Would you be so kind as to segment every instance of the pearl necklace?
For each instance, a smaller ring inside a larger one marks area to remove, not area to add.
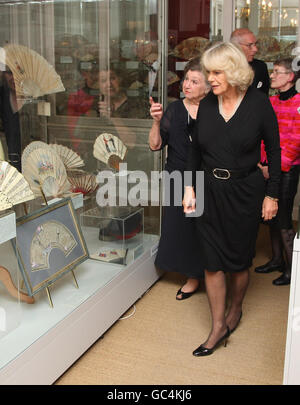
[[[223,101],[222,96],[220,96],[218,97],[219,107],[219,112],[222,116],[226,122],[230,120],[233,116],[237,110],[243,98],[243,95],[241,94],[238,99],[234,108],[232,112],[229,114],[224,113],[223,108]]]

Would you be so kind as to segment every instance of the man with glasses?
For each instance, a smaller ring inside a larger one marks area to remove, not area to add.
[[[257,40],[253,32],[246,28],[239,28],[232,32],[230,40],[233,43],[240,46],[244,53],[247,59],[255,74],[252,86],[259,89],[268,95],[269,91],[270,84],[268,70],[266,63],[260,60],[254,58],[254,57],[258,50],[258,45]]]

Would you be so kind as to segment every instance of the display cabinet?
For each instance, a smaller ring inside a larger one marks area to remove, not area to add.
[[[51,384],[133,304],[141,297],[162,274],[154,265],[160,230],[160,202],[159,183],[155,185],[156,202],[150,201],[152,183],[151,172],[160,170],[162,165],[162,153],[152,153],[148,146],[148,134],[152,124],[149,114],[149,94],[162,101],[162,69],[163,19],[165,4],[160,0],[102,0],[88,1],[80,0],[26,1],[22,2],[0,1],[0,43],[6,57],[0,64],[1,85],[8,94],[16,95],[16,108],[13,112],[18,119],[19,127],[13,134],[20,143],[22,152],[32,141],[42,141],[48,145],[59,144],[75,152],[84,161],[84,166],[69,169],[66,164],[67,179],[70,186],[66,195],[71,199],[75,209],[73,221],[81,225],[77,240],[69,231],[70,250],[68,243],[63,246],[58,242],[67,231],[69,220],[62,215],[58,226],[55,214],[62,195],[44,196],[26,204],[26,217],[23,206],[15,207],[16,219],[22,223],[16,247],[22,253],[21,268],[16,264],[14,273],[25,276],[25,283],[21,283],[19,293],[25,296],[29,289],[33,304],[29,305],[20,299],[15,301],[14,315],[9,317],[11,328],[1,339],[0,384]],[[113,206],[101,206],[96,198],[100,185],[96,177],[103,172],[118,174],[117,160],[125,164],[128,173],[143,173],[147,196],[134,205],[117,200]],[[26,252],[32,248],[31,239],[35,241],[43,266],[49,265],[49,273],[45,278],[47,288],[42,288],[40,270],[35,260],[28,276]],[[36,222],[42,212],[50,213],[47,221],[42,220],[38,235],[35,229],[26,230],[26,218],[33,218]],[[88,255],[75,266],[71,256],[80,245],[83,250],[87,247]],[[100,134],[105,134],[104,150],[97,151],[96,141]],[[61,273],[51,272],[51,264],[56,265],[61,255]],[[13,300],[3,291],[0,283],[2,298],[9,303]],[[56,87],[44,90],[54,76]],[[13,75],[15,87],[9,87],[8,76]],[[72,267],[72,271],[66,272],[65,258]],[[4,145],[7,159],[12,145]],[[47,69],[40,76],[40,63]],[[115,155],[109,159],[107,146]],[[124,156],[120,152],[120,144],[125,149]],[[39,172],[50,168],[42,165]],[[1,109],[1,120],[6,119]],[[18,62],[11,65],[12,58]],[[1,307],[6,308],[6,301]]]

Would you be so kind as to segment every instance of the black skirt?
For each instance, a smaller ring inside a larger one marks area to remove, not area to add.
[[[170,206],[163,206],[161,235],[155,265],[159,268],[165,271],[171,271],[178,272],[192,278],[203,278],[204,274],[203,267],[201,263],[201,255],[199,251],[199,244],[197,234],[196,222],[195,218],[186,217],[183,211],[183,206],[174,206],[174,185],[171,181],[170,188]],[[183,198],[183,189],[182,196]]]

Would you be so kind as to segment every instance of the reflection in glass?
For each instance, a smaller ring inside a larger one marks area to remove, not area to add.
[[[183,96],[181,92],[181,82],[183,78],[183,71],[187,61],[202,54],[204,50],[214,42],[223,40],[222,24],[223,26],[223,0],[189,0],[190,7],[186,7],[186,1],[182,0],[173,0],[169,2],[168,13],[168,18],[169,22],[168,29],[168,46],[169,50],[168,63],[168,103]]]
[[[270,63],[271,68],[273,63],[278,57],[291,57],[293,50],[296,46],[297,35],[299,23],[299,0],[275,0],[271,1],[265,0],[257,1],[251,0],[235,0],[235,24],[236,28],[240,28],[247,27],[255,34],[258,40],[258,52],[256,57]]]

